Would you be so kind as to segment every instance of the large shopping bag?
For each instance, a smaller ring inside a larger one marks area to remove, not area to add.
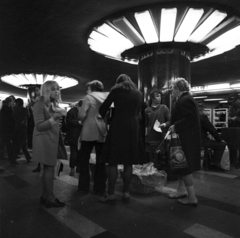
[[[223,154],[220,164],[221,168],[225,170],[230,170],[230,161],[229,150],[227,146],[226,147]]]
[[[169,163],[171,171],[175,171],[181,169],[186,168],[188,167],[188,163],[185,155],[182,148],[180,140],[178,134],[174,133],[172,133],[171,136],[169,148]]]

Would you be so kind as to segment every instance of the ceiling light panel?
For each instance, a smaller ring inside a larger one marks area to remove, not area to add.
[[[142,12],[138,12],[134,14],[136,20],[143,35],[146,42],[146,43],[150,44],[151,43],[155,43],[159,41],[159,40],[156,29],[149,11],[146,11]]]
[[[56,76],[51,75],[41,74],[20,74],[16,75],[11,75],[3,76],[2,79],[3,82],[10,84],[16,87],[22,88],[22,85],[28,86],[35,85],[40,85],[47,81],[55,81],[59,83],[59,85],[62,89],[74,86],[78,84],[78,81],[72,78],[59,76],[55,75]]]
[[[115,20],[113,20],[113,24],[119,29],[120,29],[127,38],[136,46],[140,45],[145,44],[145,40],[143,38],[139,33],[125,17],[122,17]]]
[[[202,9],[197,9],[189,8],[189,9],[182,22],[178,30],[174,39],[174,41],[179,42],[186,42],[188,39],[190,35],[196,26],[198,22],[202,16],[204,12],[204,10]]]
[[[117,45],[123,45],[121,46],[125,49],[129,49],[133,47],[134,47],[133,43],[128,39],[125,37],[120,33],[110,26],[108,24],[104,23],[104,24],[98,27],[97,30],[97,31],[101,33],[107,37]],[[91,38],[91,35],[90,36]]]
[[[217,10],[215,10],[202,24],[198,27],[190,37],[188,40],[189,41],[197,43],[202,39],[212,30],[228,15],[224,12],[221,12]]]
[[[177,8],[171,8],[169,9],[163,8],[161,11],[160,32],[160,40],[161,42],[165,42],[172,41],[173,39],[175,27],[176,18],[177,12]]]
[[[238,26],[226,32],[209,43],[207,45],[208,48],[213,49],[220,47],[226,44],[226,42],[228,46],[235,46],[239,44],[240,42],[240,26]]]

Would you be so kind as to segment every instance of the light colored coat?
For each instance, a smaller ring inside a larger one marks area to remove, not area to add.
[[[47,165],[55,166],[57,162],[57,158],[59,142],[63,145],[62,141],[59,141],[60,135],[59,136],[60,130],[60,124],[58,123],[52,125],[49,119],[53,116],[53,112],[50,111],[50,107],[41,99],[35,103],[33,110],[34,119],[35,125],[33,135],[33,161]]]
[[[86,95],[84,99],[83,104],[81,108],[79,108],[79,119],[83,122],[83,126],[79,140],[80,142],[83,141],[95,141],[104,142],[107,134],[106,127],[106,125],[103,119],[99,113],[99,108],[107,97],[108,93],[100,92],[91,92]]]

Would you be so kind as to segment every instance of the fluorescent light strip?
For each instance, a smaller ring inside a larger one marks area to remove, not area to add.
[[[230,88],[240,88],[240,83],[234,83],[236,84],[232,84],[231,83]]]
[[[200,99],[207,98],[207,96],[199,96],[195,97],[192,98],[196,99]]]
[[[202,39],[213,29],[228,15],[224,12],[221,12],[217,10],[215,10],[203,23],[199,26],[189,38],[188,41],[194,42],[197,43]]]
[[[145,44],[145,40],[143,38],[131,24],[124,16],[120,18],[113,21],[113,24],[122,31],[127,38],[136,46],[140,45]]]
[[[219,101],[219,103],[228,103],[228,101],[226,100],[222,100],[224,101]]]
[[[163,8],[161,11],[160,31],[160,40],[161,42],[165,42],[172,41],[173,40],[175,25],[177,12],[177,8],[173,8],[169,9]]]
[[[104,24],[98,27],[97,30],[99,32],[106,36],[117,45],[122,46],[122,47],[124,50],[129,49],[133,47],[134,47],[133,43],[125,37],[120,33],[110,26],[108,24],[104,23]],[[90,36],[91,38],[91,35]]]
[[[183,21],[180,26],[174,39],[174,41],[179,42],[186,42],[192,32],[196,26],[198,22],[202,16],[204,12],[204,10],[202,9],[196,9],[190,8],[185,16]]]
[[[210,99],[204,99],[204,101],[220,101],[225,99],[222,98],[214,98]]]
[[[155,27],[154,22],[153,24],[152,18],[149,11],[145,11],[143,12],[138,12],[134,14],[136,20],[141,30],[142,34],[143,35],[146,42],[147,43],[155,43],[159,41],[157,33]]]
[[[207,45],[208,48],[213,49],[214,49],[223,45],[227,43],[227,45],[234,46],[240,44],[240,26],[238,26],[228,31],[220,36],[209,43]]]

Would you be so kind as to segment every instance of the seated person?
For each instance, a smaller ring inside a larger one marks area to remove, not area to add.
[[[211,168],[214,169],[221,169],[220,164],[226,145],[225,141],[223,141],[215,128],[209,120],[207,115],[204,114],[203,107],[199,106],[200,117],[201,131],[201,135],[202,147],[206,148],[210,148],[214,151],[213,155],[211,159]],[[213,136],[212,137],[216,140],[211,140],[208,136],[208,133]]]

